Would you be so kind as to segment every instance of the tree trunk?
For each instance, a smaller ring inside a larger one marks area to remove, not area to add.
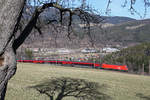
[[[4,55],[4,61],[2,66],[0,66],[0,100],[4,100],[5,98],[5,92],[6,94],[8,80],[15,74],[16,70],[16,56],[15,51],[12,46],[15,38],[15,30],[18,23],[18,20],[21,12],[24,5],[25,0],[0,0],[0,56],[3,55]]]
[[[3,91],[1,95],[1,99],[0,97],[1,100],[5,100],[5,97],[7,88],[7,84],[6,84]]]
[[[4,61],[4,65],[0,68],[0,97],[1,95],[0,100],[4,100],[5,95],[7,87],[8,80],[15,74],[16,70],[16,56],[14,51],[13,48],[10,48],[6,49],[4,56],[5,57]]]

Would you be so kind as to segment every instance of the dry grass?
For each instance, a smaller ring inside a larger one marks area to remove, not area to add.
[[[112,100],[150,100],[146,98],[150,98],[150,77],[148,76],[131,75],[122,73],[118,73],[109,71],[104,71],[97,69],[76,68],[70,67],[56,66],[52,65],[40,64],[18,64],[18,69],[16,74],[10,81],[8,87],[7,95],[6,96],[6,100],[49,100],[49,98],[44,95],[39,94],[38,92],[33,89],[27,88],[30,86],[31,86],[35,85],[44,80],[48,79],[52,77],[70,77],[75,78],[86,79],[90,81],[97,82],[100,84],[104,84],[108,87],[107,88],[99,89],[108,95],[112,97]],[[67,98],[63,100],[73,100],[73,98]],[[142,94],[144,94],[140,97],[136,95],[140,93]]]

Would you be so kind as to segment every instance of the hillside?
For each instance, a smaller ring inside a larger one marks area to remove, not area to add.
[[[95,27],[93,22],[91,25],[91,30],[92,38],[96,47],[101,47],[109,44],[113,45],[117,45],[118,44],[124,46],[130,46],[145,42],[149,42],[150,40],[150,27],[150,19],[142,20],[136,20],[131,18],[125,17],[121,17],[117,16],[111,17],[101,16],[106,20],[104,20],[102,25],[102,29],[99,27]],[[82,24],[78,24],[76,17],[74,17],[74,18],[76,25],[75,25],[73,30],[74,34],[71,34],[71,41],[67,36],[67,29],[65,28],[59,28],[57,32],[55,30],[57,29],[54,29],[53,25],[46,26],[42,29],[42,33],[44,33],[42,36],[38,35],[37,31],[35,30],[32,31],[32,35],[30,35],[30,38],[26,40],[26,42],[24,46],[27,47],[27,45],[30,47],[46,47],[67,48],[79,48],[91,46],[90,38],[83,33],[85,32],[82,27],[83,26]],[[41,17],[46,15],[48,19],[51,15],[50,15],[46,12],[44,12],[42,16],[41,14]],[[97,18],[100,18],[100,16],[97,16]]]
[[[127,17],[115,16],[110,17],[106,16],[102,16],[102,18],[106,19],[104,21],[105,23],[116,24],[121,24],[125,22],[133,21],[137,21],[135,19]]]
[[[92,30],[91,31],[92,34],[94,39],[95,39],[95,44],[101,44],[105,45],[110,44],[114,45],[119,44],[123,46],[131,46],[141,43],[146,42],[150,42],[150,19],[147,19],[143,20],[133,20],[125,22],[124,22],[117,24],[108,23],[104,23],[102,26],[103,29],[101,30],[100,28],[96,27],[91,27]],[[118,21],[120,20],[119,18]]]
[[[124,44],[136,43],[149,42],[150,40],[150,19],[145,19],[147,20],[140,20],[132,21],[120,24],[118,24],[112,27],[107,28],[107,38],[108,38],[114,42],[122,42]]]

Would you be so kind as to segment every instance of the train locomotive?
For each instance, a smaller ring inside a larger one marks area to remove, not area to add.
[[[51,64],[56,64],[65,65],[63,66],[69,65],[74,66],[75,65],[84,66],[88,66],[93,68],[106,69],[113,70],[124,71],[128,71],[128,69],[126,65],[114,65],[102,63],[103,64],[96,63],[82,62],[68,61],[64,61],[50,60],[17,60],[17,62],[29,63],[33,63],[44,64],[44,63]]]

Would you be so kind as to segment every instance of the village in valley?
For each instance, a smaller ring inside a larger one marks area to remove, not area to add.
[[[25,60],[29,60],[33,59],[38,60],[59,60],[74,61],[78,61],[89,62],[90,60],[95,58],[96,59],[101,59],[101,57],[102,57],[113,52],[115,52],[120,51],[121,47],[120,46],[116,46],[119,48],[114,48],[110,46],[106,46],[108,47],[100,48],[89,48],[91,47],[85,48],[75,49],[59,48],[25,48],[18,50],[18,54],[22,53],[20,54],[22,55],[18,55],[18,60],[20,59]],[[30,56],[28,52],[31,52],[31,54]]]

